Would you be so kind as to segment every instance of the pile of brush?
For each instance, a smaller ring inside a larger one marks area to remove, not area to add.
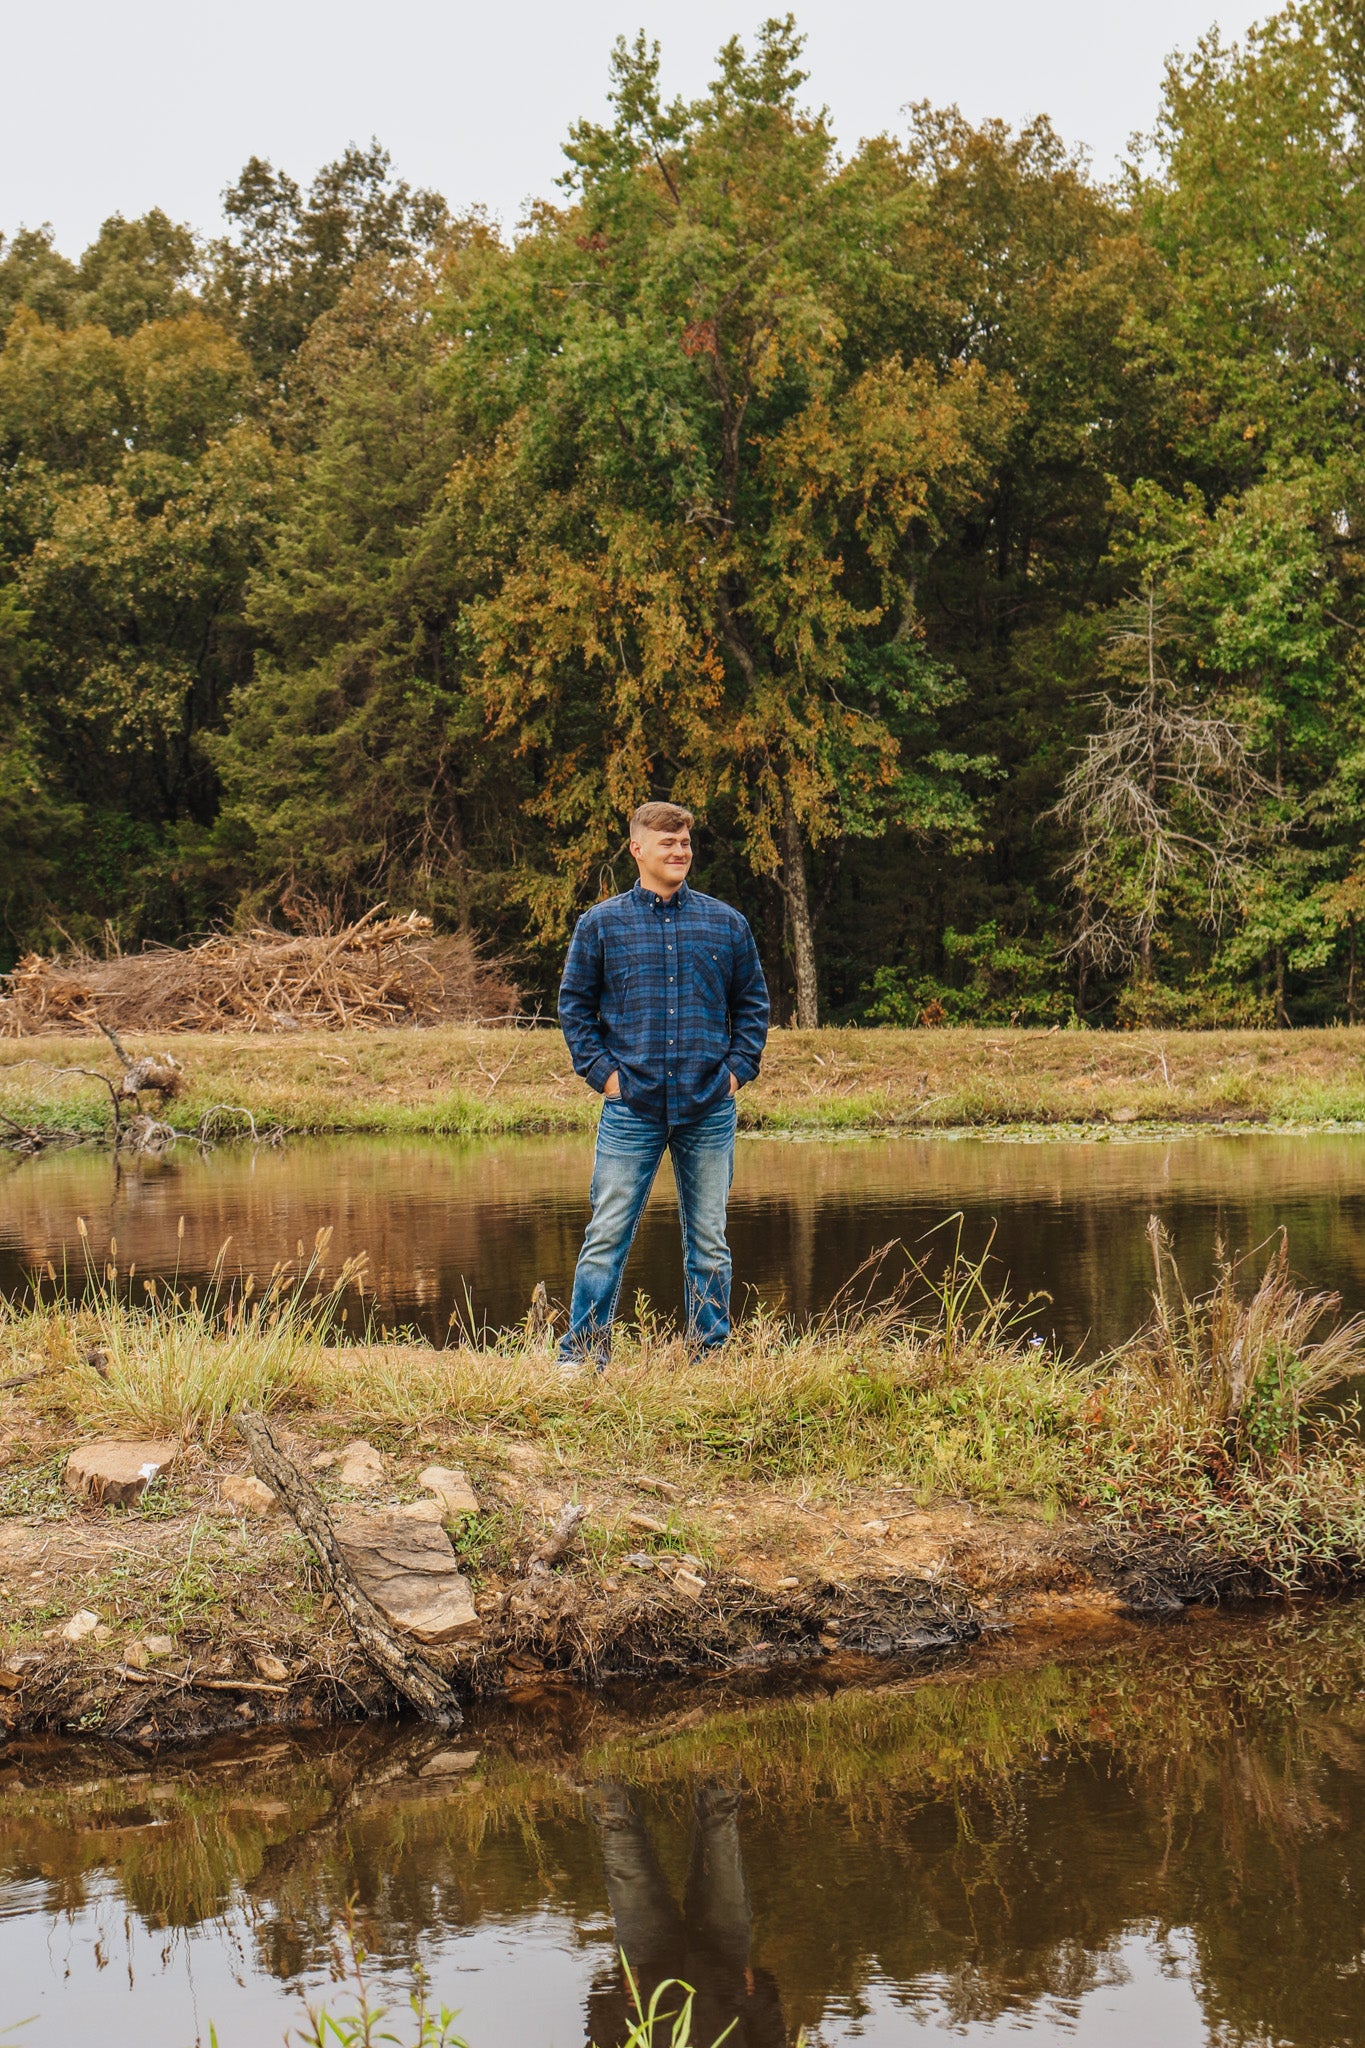
[[[242,933],[217,934],[187,949],[157,948],[106,959],[25,957],[0,983],[0,1037],[86,1033],[102,1028],[155,1033],[365,1028],[457,1022],[506,1021],[519,1011],[519,992],[497,964],[481,956],[469,934],[434,935],[431,919],[418,914],[381,917],[382,904],[355,922],[290,933],[262,925]]]

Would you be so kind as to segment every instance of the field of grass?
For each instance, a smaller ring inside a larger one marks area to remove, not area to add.
[[[1075,1522],[1168,1542],[1195,1558],[1194,1583],[1213,1591],[1251,1583],[1288,1590],[1356,1575],[1365,1552],[1365,1450],[1346,1388],[1365,1371],[1365,1327],[1337,1320],[1333,1298],[1304,1295],[1290,1280],[1283,1245],[1262,1272],[1226,1266],[1209,1294],[1190,1300],[1153,1225],[1154,1318],[1121,1349],[1083,1368],[1028,1333],[1028,1319],[987,1289],[980,1267],[959,1258],[916,1295],[869,1309],[830,1312],[812,1328],[755,1315],[721,1356],[690,1362],[677,1335],[650,1322],[620,1331],[609,1371],[564,1377],[543,1334],[511,1331],[487,1347],[331,1343],[339,1303],[356,1278],[344,1269],[326,1297],[305,1296],[294,1269],[282,1269],[258,1298],[178,1301],[148,1292],[132,1303],[112,1266],[104,1290],[80,1308],[45,1300],[5,1310],[0,1326],[0,1381],[37,1376],[9,1397],[11,1442],[26,1442],[19,1403],[40,1421],[44,1454],[9,1455],[0,1483],[0,1513],[42,1511],[32,1485],[51,1482],[53,1446],[95,1433],[171,1436],[193,1446],[200,1463],[240,1453],[229,1417],[244,1404],[275,1411],[305,1436],[365,1433],[401,1463],[440,1454],[460,1458],[478,1479],[497,1479],[514,1444],[567,1496],[613,1503],[648,1472],[671,1502],[657,1540],[725,1565],[741,1553],[765,1515],[795,1523],[815,1505],[825,1509],[807,1546],[819,1549],[844,1501],[896,1497],[900,1522],[944,1501],[970,1513]],[[609,1508],[593,1521],[587,1555],[599,1572],[640,1543],[626,1514]],[[462,1537],[472,1565],[507,1548],[497,1512]]]
[[[1365,1122],[1365,1028],[1286,1032],[1135,1033],[856,1029],[773,1032],[760,1080],[740,1096],[741,1123],[748,1129],[816,1135],[858,1131],[1071,1126],[1092,1129],[1220,1123],[1318,1127]],[[598,1099],[573,1075],[561,1035],[549,1026],[514,1030],[454,1027],[368,1033],[287,1033],[276,1036],[183,1034],[163,1044],[129,1034],[130,1053],[169,1049],[185,1069],[185,1088],[169,1112],[177,1129],[247,1134],[249,1113],[259,1130],[453,1134],[588,1129],[596,1118]],[[73,1067],[117,1076],[117,1064],[102,1038],[0,1041],[0,1115],[16,1123],[98,1134],[111,1126],[108,1091]]]

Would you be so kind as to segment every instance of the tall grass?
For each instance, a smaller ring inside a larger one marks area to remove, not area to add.
[[[347,1428],[427,1430],[497,1464],[502,1434],[534,1435],[578,1486],[664,1471],[703,1499],[738,1483],[835,1497],[845,1488],[897,1486],[919,1498],[1090,1519],[1175,1538],[1288,1589],[1365,1567],[1365,1458],[1355,1401],[1324,1398],[1365,1369],[1365,1323],[1340,1318],[1336,1297],[1297,1288],[1280,1238],[1258,1278],[1245,1261],[1222,1260],[1212,1289],[1190,1296],[1154,1223],[1154,1305],[1147,1327],[1106,1359],[1083,1366],[1031,1331],[1032,1301],[1014,1302],[955,1241],[941,1273],[912,1256],[904,1286],[878,1298],[874,1261],[810,1327],[761,1312],[742,1321],[726,1351],[692,1360],[679,1337],[640,1304],[632,1326],[618,1329],[608,1372],[567,1379],[555,1369],[552,1331],[468,1331],[444,1350],[413,1342],[336,1344],[345,1294],[364,1285],[356,1261],[326,1280],[326,1233],[255,1292],[249,1279],[227,1288],[222,1267],[202,1298],[147,1284],[135,1302],[112,1254],[87,1304],[75,1309],[45,1302],[0,1320],[0,1347],[61,1359],[39,1398],[83,1420],[215,1443],[241,1405],[330,1413]]]
[[[319,1230],[310,1252],[299,1242],[296,1260],[279,1262],[259,1289],[253,1274],[228,1278],[226,1245],[221,1248],[206,1286],[181,1292],[176,1274],[165,1283],[143,1278],[140,1301],[133,1291],[136,1270],[120,1273],[115,1239],[102,1266],[96,1262],[83,1218],[78,1224],[86,1256],[87,1286],[82,1307],[71,1320],[77,1340],[72,1370],[82,1411],[101,1421],[214,1445],[234,1410],[243,1406],[269,1408],[304,1396],[353,1290],[363,1299],[364,1258],[347,1260],[329,1281],[326,1270],[331,1229]]]
[[[1153,1216],[1147,1227],[1154,1268],[1153,1313],[1149,1324],[1118,1354],[1123,1368],[1151,1399],[1192,1427],[1216,1431],[1231,1459],[1265,1461],[1300,1443],[1306,1413],[1329,1393],[1365,1373],[1365,1318],[1339,1319],[1341,1296],[1334,1292],[1304,1292],[1290,1275],[1287,1234],[1281,1229],[1259,1282],[1248,1292],[1242,1281],[1255,1253],[1234,1259],[1218,1246],[1214,1285],[1192,1298],[1184,1286],[1164,1226]]]

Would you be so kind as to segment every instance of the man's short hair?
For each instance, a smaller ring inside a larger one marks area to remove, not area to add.
[[[694,822],[693,814],[684,807],[667,801],[649,801],[638,807],[631,816],[629,829],[632,840],[642,830],[673,833],[690,828]]]

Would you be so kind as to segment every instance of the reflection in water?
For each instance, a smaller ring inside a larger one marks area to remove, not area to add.
[[[716,1697],[714,1712],[669,1736],[611,1700],[547,1692],[541,1707],[486,1713],[468,1736],[482,1751],[477,1770],[452,1781],[423,1772],[440,1737],[366,1727],[224,1745],[138,1769],[117,1756],[34,1741],[0,1751],[0,2032],[32,2013],[23,2048],[187,2048],[216,2029],[222,2048],[279,2040],[305,1989],[343,2008],[327,1981],[333,1940],[349,1905],[376,1974],[398,1996],[418,1960],[476,2048],[619,2048],[626,2020],[618,1941],[647,1983],[678,1973],[698,1983],[707,2027],[737,2019],[736,2048],[790,2044],[803,2027],[813,2048],[901,2048],[905,2042],[1071,2042],[1075,2048],[1351,2048],[1365,2037],[1365,1605],[1344,1603],[1265,1617],[1216,1617],[1162,1630],[1115,1624],[1108,1640],[991,1674],[978,1660],[861,1692]]]
[[[763,1303],[801,1318],[820,1312],[873,1248],[898,1238],[934,1259],[947,1215],[962,1210],[964,1247],[974,1257],[995,1230],[996,1275],[1009,1275],[1018,1295],[1045,1290],[1029,1319],[1070,1347],[1120,1342],[1146,1317],[1150,1279],[1145,1220],[1161,1214],[1190,1283],[1205,1285],[1220,1232],[1233,1248],[1252,1247],[1286,1224],[1296,1273],[1314,1287],[1338,1288],[1351,1311],[1365,1309],[1365,1138],[1343,1134],[1311,1137],[1207,1136],[1166,1141],[1025,1143],[906,1138],[831,1142],[740,1141],[732,1206],[737,1304]],[[85,1216],[98,1254],[116,1236],[122,1265],[202,1283],[221,1245],[231,1239],[229,1266],[263,1275],[323,1226],[334,1226],[333,1258],[367,1252],[383,1318],[441,1339],[466,1303],[496,1326],[520,1321],[537,1279],[566,1300],[585,1219],[591,1144],[585,1138],[442,1141],[302,1140],[278,1150],[227,1146],[202,1159],[186,1145],[164,1160],[114,1170],[106,1154],[75,1152],[0,1167],[0,1291],[15,1293],[46,1260],[81,1271],[77,1216]],[[626,1277],[626,1300],[641,1288],[657,1306],[677,1314],[681,1301],[679,1238],[672,1188],[666,1171],[647,1210]]]
[[[671,1980],[693,1989],[693,2039],[703,2048],[725,2036],[733,2048],[787,2048],[778,1988],[769,1973],[751,1966],[751,1913],[739,1835],[740,1792],[735,1784],[705,1783],[696,1788],[689,1860],[681,1908],[676,1904],[638,1800],[631,1787],[607,1781],[595,1801],[602,1838],[603,1867],[618,1946],[630,1971],[640,2005],[647,2012],[657,1989]],[[595,1986],[589,2004],[589,2038],[597,2048],[616,2048],[628,2038],[637,2003],[615,1971],[605,1987]],[[670,2024],[658,2025],[659,2048],[672,2032]],[[661,2007],[661,2016],[676,2009],[676,1998]]]

